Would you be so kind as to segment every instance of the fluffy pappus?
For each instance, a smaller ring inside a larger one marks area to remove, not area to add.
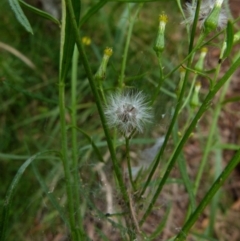
[[[144,126],[148,123],[152,122],[153,116],[152,108],[147,104],[149,104],[146,100],[146,96],[141,92],[133,93],[135,92],[124,92],[122,93],[119,92],[112,94],[108,97],[107,102],[108,103],[105,108],[105,113],[109,127],[116,127],[123,135],[127,137],[134,131],[143,132]]]

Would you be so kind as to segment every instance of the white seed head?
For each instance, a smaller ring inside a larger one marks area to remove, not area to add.
[[[105,109],[105,113],[109,127],[115,127],[122,133],[126,136],[128,136],[135,130],[139,132],[143,132],[144,126],[147,123],[151,123],[153,116],[152,112],[152,108],[148,106],[145,95],[141,92],[136,93],[130,92],[126,92],[122,93],[118,92],[109,96],[107,105]]]
[[[214,0],[204,0],[201,5],[200,7],[199,16],[199,20],[198,18],[199,25],[198,25],[200,29],[203,27],[205,21],[213,9],[216,4],[218,4],[218,2]],[[194,20],[195,13],[197,4],[196,1],[192,3],[186,3],[186,7],[185,10],[187,18],[181,23],[185,24],[189,24],[192,25]],[[226,12],[223,7],[222,8],[219,15],[218,22],[218,29],[222,29],[226,26],[228,18],[227,17]],[[221,8],[221,4],[220,6],[216,5]]]

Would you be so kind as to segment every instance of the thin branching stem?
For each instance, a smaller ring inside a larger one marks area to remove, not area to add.
[[[81,210],[79,206],[80,204],[80,178],[78,170],[78,159],[77,138],[77,129],[72,127],[71,131],[72,135],[72,165],[74,184],[75,202],[76,216],[76,220],[77,226],[79,226],[80,230],[82,230],[82,223]],[[75,46],[73,55],[71,79],[71,123],[73,127],[77,126],[77,75],[78,59],[79,55],[76,46]]]
[[[132,187],[135,191],[135,187],[132,175],[131,165],[130,158],[130,152],[129,141],[130,141],[128,137],[125,137],[126,149],[126,155],[127,159],[128,171],[129,176],[131,185],[132,185]]]
[[[157,52],[156,54],[157,54],[159,69],[159,79],[158,84],[156,88],[154,96],[151,101],[151,106],[154,103],[158,96],[160,92],[162,86],[164,82],[163,70],[162,63],[162,51],[161,53]]]
[[[188,78],[189,74],[189,70],[187,70],[185,74],[185,75],[182,87],[179,98],[173,117],[166,134],[165,139],[161,148],[159,152],[156,156],[154,162],[154,164],[149,174],[146,182],[141,192],[139,197],[143,196],[155,172],[156,171],[162,156],[167,145],[168,140],[171,134],[176,121],[180,110],[182,105],[182,102],[185,91]],[[190,58],[188,60],[187,66],[190,66],[192,62],[193,56],[193,51],[192,53],[195,34],[199,12],[200,8],[201,0],[198,3],[194,20],[192,32],[195,32],[191,35],[191,39],[189,49],[189,54]],[[147,210],[148,210],[145,214],[143,218],[140,223],[143,224],[144,221],[150,212],[154,204],[150,204]]]
[[[120,89],[122,89],[124,85],[125,70],[126,68],[127,59],[130,43],[131,38],[134,24],[137,16],[143,4],[139,4],[137,9],[133,17],[129,17],[129,27],[128,29],[126,42],[123,55],[121,69],[119,79],[118,81],[120,83],[118,84]]]
[[[171,158],[167,167],[167,169],[152,199],[140,223],[140,224],[144,224],[143,223],[151,211],[169,175],[177,159],[180,154],[182,149],[196,125],[199,120],[205,111],[210,107],[212,99],[213,99],[216,94],[219,90],[226,82],[232,75],[240,65],[240,56],[232,65],[230,68],[214,87],[213,89],[209,91],[209,92],[202,104],[184,135],[182,139],[176,148]]]
[[[224,87],[220,95],[220,97],[214,112],[213,114],[213,118],[211,126],[206,143],[204,149],[203,155],[197,174],[194,187],[194,194],[196,195],[198,190],[201,178],[202,178],[203,172],[207,162],[207,158],[210,152],[212,145],[214,133],[216,132],[217,124],[217,123],[221,109],[222,104],[220,103],[222,102],[225,95],[228,87],[229,85],[229,80],[228,82]],[[214,78],[213,83],[216,83],[218,75],[220,71],[221,63],[219,63],[216,70]],[[223,56],[225,48],[225,42],[221,50],[220,59]]]
[[[74,13],[72,4],[70,0],[65,0],[69,15],[70,15],[71,21],[76,39],[76,44],[78,48],[79,53],[82,59],[82,62],[88,78],[91,89],[95,98],[97,107],[102,125],[104,130],[108,146],[113,164],[113,168],[116,175],[121,192],[126,203],[128,203],[128,197],[124,184],[121,171],[117,160],[116,155],[114,148],[108,128],[106,120],[101,102],[100,98],[94,78],[86,55],[82,45],[81,38]]]
[[[66,125],[65,116],[65,85],[63,80],[60,80],[59,85],[59,99],[60,119],[61,131],[62,159],[64,170],[65,176],[66,188],[68,200],[69,224],[70,222],[71,231],[73,238],[74,241],[76,240],[75,231],[75,221],[74,214],[75,212],[74,207],[73,196],[73,192],[72,187],[73,189],[73,184],[70,171],[70,161],[69,163],[67,152],[68,154],[67,139]]]
[[[212,199],[213,197],[216,193],[221,187],[230,174],[239,163],[240,161],[240,148],[230,161],[226,167],[207,193],[195,211],[190,217],[174,240],[175,241],[182,241],[186,240],[187,234],[193,225],[206,207]]]

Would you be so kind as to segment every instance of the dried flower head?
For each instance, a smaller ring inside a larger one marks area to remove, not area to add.
[[[135,93],[131,92],[127,92],[123,93],[117,92],[119,93],[112,94],[108,99],[108,103],[105,109],[105,113],[109,127],[115,127],[126,136],[128,136],[135,130],[139,132],[143,132],[144,126],[147,123],[151,122],[153,116],[151,107],[148,106],[145,95],[141,92]]]
[[[220,5],[218,4],[218,0],[203,0],[201,6],[200,5],[199,17],[198,22],[199,20],[199,28],[202,28],[204,25],[205,20],[206,20],[214,8],[214,7],[221,8],[220,12],[218,17],[217,24],[218,29],[221,29],[225,27],[227,23],[227,17],[226,12],[222,6],[222,4]],[[195,0],[194,2],[190,3],[186,3],[186,8],[185,10],[187,18],[183,22],[183,23],[188,24],[193,24],[197,3]]]

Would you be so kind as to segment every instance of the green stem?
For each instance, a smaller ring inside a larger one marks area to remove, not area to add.
[[[144,224],[143,223],[151,211],[163,187],[177,159],[189,137],[196,125],[199,120],[203,114],[209,107],[211,103],[211,102],[215,95],[219,90],[226,82],[236,70],[240,65],[240,56],[231,66],[229,69],[221,79],[217,83],[212,90],[211,89],[202,104],[184,135],[182,139],[176,148],[169,162],[169,164],[165,173],[156,191],[154,196],[151,201],[149,206],[146,211],[140,223],[140,224]]]
[[[122,89],[124,85],[124,81],[126,65],[128,53],[130,42],[132,34],[134,24],[137,16],[140,10],[143,5],[144,4],[139,4],[138,8],[135,13],[133,17],[131,18],[130,16],[129,25],[127,36],[126,42],[124,50],[122,62],[120,74],[118,82],[119,82],[119,88]]]
[[[102,83],[99,83],[99,88],[103,101],[106,106],[107,102],[103,88]],[[101,82],[100,80],[99,82]]]
[[[186,105],[189,103],[190,98],[192,95],[193,90],[195,85],[196,80],[198,75],[195,75],[192,81],[192,83],[187,96],[179,112],[181,113]]]
[[[127,137],[125,137],[126,147],[126,155],[127,159],[128,171],[130,180],[133,190],[135,190],[135,187],[132,175],[132,173],[130,159],[130,153],[129,142],[129,138]]]
[[[195,198],[193,191],[193,186],[191,181],[188,175],[187,170],[187,162],[184,156],[183,152],[181,152],[178,159],[178,166],[183,180],[184,184],[189,196],[190,204],[189,214],[194,211],[196,207],[196,203]],[[174,129],[173,130],[173,136],[174,144],[176,147],[178,142],[179,143],[178,131],[178,127],[176,122]]]
[[[75,210],[74,211],[73,193],[72,186],[73,188],[73,183],[71,177],[70,169],[70,165],[67,153],[68,152],[67,135],[66,129],[65,114],[65,86],[64,82],[60,79],[59,86],[59,103],[60,115],[61,135],[62,155],[62,159],[64,170],[66,186],[67,195],[68,199],[68,203],[69,221],[71,229],[71,232],[73,240],[76,240],[75,227],[75,220],[74,216]]]
[[[66,4],[71,20],[71,21],[76,39],[76,44],[78,48],[78,50],[82,59],[82,62],[87,75],[92,92],[96,100],[96,104],[105,134],[108,146],[112,161],[113,165],[113,168],[116,175],[121,192],[126,203],[128,203],[128,197],[124,184],[121,171],[117,160],[116,155],[114,148],[108,128],[106,120],[101,102],[100,97],[98,93],[95,81],[86,55],[81,42],[81,37],[79,31],[74,13],[72,4],[70,0],[65,0]]]
[[[190,229],[202,213],[205,208],[209,203],[215,194],[221,187],[225,181],[240,161],[240,148],[231,160],[229,163],[218,178],[214,183],[201,202],[195,211],[190,217],[183,227],[179,234],[177,236],[174,240],[175,241],[182,241],[186,240],[187,233],[188,233]]]
[[[215,195],[212,200],[210,206],[209,224],[207,229],[206,232],[209,237],[212,237],[214,234],[214,227],[216,223],[217,213],[219,209],[219,204],[221,196],[221,190],[219,190]],[[216,158],[215,157],[215,162],[214,164],[215,168],[214,177],[214,181],[216,180],[221,173],[223,168],[222,167],[222,154],[223,150],[222,149],[218,149],[216,150],[215,150],[214,154]]]
[[[164,142],[161,148],[154,161],[154,164],[148,176],[147,180],[139,197],[141,197],[145,192],[156,170],[162,156],[167,145],[168,140],[171,134],[179,113],[180,109],[182,105],[183,98],[185,91],[188,79],[189,74],[189,70],[187,68],[185,75],[185,76],[182,87],[177,105],[171,122],[166,134]],[[193,46],[197,22],[200,8],[201,0],[199,0],[197,6],[191,37],[189,47],[189,56],[187,65],[188,67],[191,65],[193,57]],[[147,216],[150,212],[154,204],[150,204],[148,209],[140,223],[142,225]]]
[[[222,103],[222,102],[226,94],[230,82],[229,80],[225,86],[224,86],[219,98],[219,100],[213,115],[213,118],[211,126],[206,145],[204,147],[204,151],[202,159],[199,166],[198,171],[196,178],[194,187],[194,191],[195,195],[197,194],[197,190],[198,190],[201,178],[202,178],[203,172],[207,162],[208,156],[211,150],[213,139],[214,133],[216,133],[217,123],[221,111]],[[214,78],[213,83],[216,83],[217,77],[220,71],[220,68],[221,64],[222,63],[218,64]],[[225,50],[224,46],[221,51],[220,58],[222,58],[222,56]]]
[[[163,83],[164,81],[163,73],[162,62],[161,55],[162,53],[157,52],[158,61],[159,67],[159,76],[160,74],[159,78],[158,87],[157,85],[156,89],[153,99],[151,101],[151,106],[157,98],[160,91]]]
[[[187,69],[185,76],[184,81],[179,98],[173,117],[166,134],[164,142],[158,154],[157,154],[155,162],[153,167],[152,168],[147,180],[141,193],[140,195],[141,197],[144,193],[151,180],[152,177],[157,169],[157,167],[160,161],[167,144],[169,138],[171,134],[176,121],[178,117],[179,111],[182,105],[182,102],[186,86],[189,74],[189,72]],[[167,180],[163,178],[161,181],[159,186],[155,194],[142,219],[140,223],[141,226],[151,211],[157,199],[162,188],[163,182],[165,183],[166,181]],[[192,61],[192,57],[189,61],[188,66]],[[167,170],[164,176],[167,175],[168,169]]]
[[[81,26],[97,12],[109,1],[107,0],[99,0],[99,2],[98,2],[89,9],[86,14],[82,17],[80,21],[79,26]]]
[[[78,170],[78,158],[77,137],[77,132],[76,128],[71,128],[72,138],[72,160],[73,158],[72,165],[73,174],[74,186],[74,191],[76,199],[75,201],[76,219],[76,223],[78,227],[79,225],[79,227],[82,232],[82,218],[80,206],[80,178]],[[75,45],[72,61],[71,85],[71,123],[73,127],[77,127],[77,76],[78,58],[79,56],[78,51],[76,46]]]

